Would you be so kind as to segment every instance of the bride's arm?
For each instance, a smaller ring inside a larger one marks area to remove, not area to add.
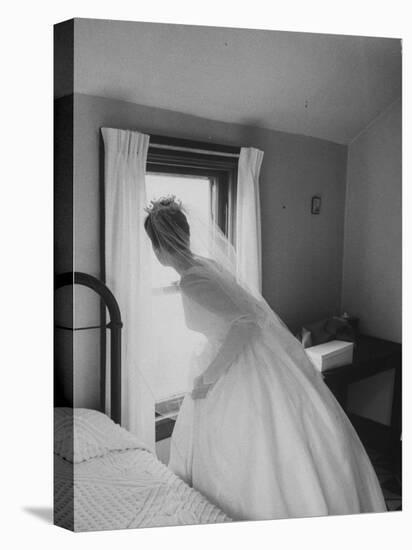
[[[205,385],[213,384],[222,376],[239,355],[255,336],[258,328],[253,318],[246,316],[237,319],[231,324],[225,339],[222,344],[215,358],[202,375],[202,380]]]
[[[194,391],[192,393],[193,397],[204,397],[208,390],[229,367],[249,343],[259,329],[253,309],[246,301],[237,299],[236,283],[220,284],[216,278],[205,272],[195,272],[185,278],[182,289],[186,296],[219,318],[224,320],[228,326],[228,330],[215,358],[203,374],[196,379]]]

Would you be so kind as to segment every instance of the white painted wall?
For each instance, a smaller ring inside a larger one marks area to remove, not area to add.
[[[401,297],[402,241],[401,200],[402,196],[401,165],[401,104],[400,99],[383,113],[350,144],[348,151],[347,184],[345,219],[342,303],[343,307],[360,318],[362,332],[398,342],[402,341],[401,328]]]
[[[366,334],[398,342],[402,341],[402,216],[401,201],[402,197],[401,136],[401,100],[398,100],[373,121],[349,146],[348,153],[346,203],[345,216],[342,303],[343,309],[360,318],[360,331]],[[389,421],[391,399],[387,397],[392,387],[392,374],[384,374],[371,380],[354,385],[349,392],[349,407],[354,412],[385,423]]]

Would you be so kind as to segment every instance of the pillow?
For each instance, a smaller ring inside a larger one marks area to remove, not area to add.
[[[132,449],[144,449],[148,450],[146,446],[140,442],[138,438],[112,421],[109,417],[102,413],[91,409],[58,407],[54,409],[54,453],[72,463],[79,463],[97,457],[101,457],[113,451],[122,451]]]

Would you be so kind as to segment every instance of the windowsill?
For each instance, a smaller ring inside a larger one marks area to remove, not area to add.
[[[161,417],[155,421],[155,436],[156,442],[169,438],[172,435],[177,415],[174,417]]]
[[[175,294],[179,293],[180,289],[179,285],[179,281],[173,281],[171,284],[163,286],[153,287],[151,292],[153,296],[160,296],[170,294]]]
[[[184,393],[180,393],[182,394],[177,394],[173,395],[168,398],[161,401],[158,401],[155,405],[156,414],[162,417],[169,416],[174,413],[176,416],[179,411],[184,397]]]
[[[176,420],[184,395],[178,395],[157,403],[156,402],[155,423],[156,442],[170,437],[172,434]]]

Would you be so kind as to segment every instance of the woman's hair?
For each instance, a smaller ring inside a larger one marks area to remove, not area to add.
[[[167,196],[151,202],[150,206],[145,209],[148,214],[144,222],[144,227],[155,249],[162,249],[171,253],[180,251],[184,251],[189,248],[190,234],[190,228],[186,216],[183,211],[181,202],[176,200],[176,196]]]

